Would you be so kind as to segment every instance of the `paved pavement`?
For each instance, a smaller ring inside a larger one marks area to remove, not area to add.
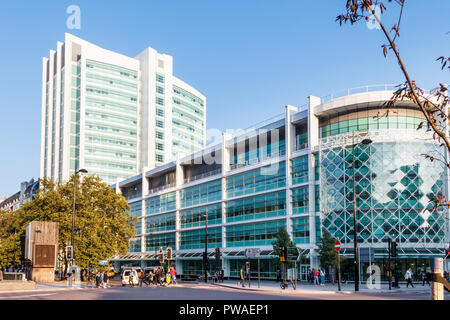
[[[402,284],[402,288],[389,291],[384,284],[380,290],[370,290],[361,285],[360,292],[354,292],[353,285],[343,284],[341,293],[337,291],[337,285],[320,286],[303,283],[299,283],[297,290],[293,290],[291,286],[283,291],[275,281],[262,281],[259,289],[256,281],[251,283],[251,288],[238,286],[236,281],[227,281],[219,284],[207,283],[180,283],[174,286],[164,287],[147,286],[141,287],[122,287],[120,281],[112,281],[112,288],[93,288],[84,282],[79,288],[68,288],[65,282],[49,284],[38,284],[34,291],[16,291],[0,292],[0,300],[192,300],[326,300],[430,300],[430,288],[417,283],[414,288],[407,288]],[[450,301],[450,293],[445,293],[445,299]]]
[[[215,283],[214,285],[231,288],[238,288],[243,290],[268,291],[282,292],[293,291],[307,293],[339,293],[338,289],[338,285],[327,284],[323,286],[319,285],[315,285],[303,282],[298,282],[296,291],[294,290],[291,283],[287,289],[282,290],[279,282],[269,281],[260,281],[260,287],[258,288],[258,280],[252,280],[249,287],[246,282],[244,289],[239,281],[235,280],[226,280],[222,283]],[[393,288],[389,291],[388,284],[381,284],[381,289],[369,289],[365,283],[361,283],[359,290],[360,292],[373,293],[405,292],[415,292],[430,293],[430,288],[427,284],[423,287],[421,283],[414,284],[414,288],[408,287],[407,289],[406,284],[400,284],[400,288]],[[341,284],[341,293],[354,293],[354,284]]]

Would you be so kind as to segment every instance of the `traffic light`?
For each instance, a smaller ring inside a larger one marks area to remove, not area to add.
[[[218,261],[220,260],[221,255],[220,248],[215,248],[215,260]]]
[[[73,258],[73,247],[71,246],[67,246],[66,249],[66,259],[68,260],[72,260]]]
[[[444,259],[450,258],[450,248],[448,249],[446,249],[445,252],[445,258]]]
[[[281,250],[281,252],[280,261],[283,262],[287,261],[287,249],[286,247],[282,247]]]
[[[391,244],[391,257],[397,257],[397,243],[394,241],[392,241]]]
[[[167,249],[167,260],[172,260],[172,249],[173,248],[169,247]]]
[[[159,260],[160,264],[164,264],[164,252],[161,248],[159,251]]]

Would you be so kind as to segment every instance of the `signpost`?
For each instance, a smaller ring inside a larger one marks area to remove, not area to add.
[[[338,290],[341,291],[341,282],[340,265],[340,254],[341,244],[339,240],[336,240],[335,243],[335,250],[337,251],[338,255]]]
[[[298,248],[296,247],[288,247],[287,250],[287,257],[286,261],[294,261],[294,271],[295,275],[293,281],[294,279],[294,290],[296,290],[297,286],[297,262],[300,256],[300,252]]]
[[[248,259],[253,258],[253,259],[256,258],[258,259],[258,288],[260,288],[260,257],[261,249],[257,248],[249,248],[245,250],[245,255]],[[250,270],[249,271],[250,273]],[[250,279],[249,280],[250,282]]]

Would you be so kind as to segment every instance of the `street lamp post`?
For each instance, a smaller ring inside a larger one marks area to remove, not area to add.
[[[353,132],[352,155],[352,162],[353,184],[353,215],[354,229],[353,227],[354,235],[354,253],[355,257],[354,261],[355,281],[355,291],[359,291],[359,260],[358,256],[357,233],[357,220],[356,197],[356,185],[355,162],[355,146],[358,144],[355,144],[355,135]],[[365,145],[368,145],[372,143],[372,140],[368,139],[364,139],[361,143]]]
[[[77,179],[77,175],[80,173],[85,173],[89,172],[85,169],[81,169],[79,170],[75,170],[74,179],[74,185],[73,202],[72,221],[72,231],[71,236],[72,256],[72,262],[74,259],[75,254],[74,251],[74,235],[75,217],[75,213],[76,199]]]

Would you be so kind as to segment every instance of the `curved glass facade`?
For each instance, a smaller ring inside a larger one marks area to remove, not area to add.
[[[320,121],[320,133],[322,138],[335,135],[358,131],[367,131],[389,129],[415,129],[423,122],[427,123],[424,116],[420,111],[406,108],[396,108],[395,113],[391,111],[387,115],[387,110],[380,107],[378,108],[366,108],[358,109],[358,111],[347,112],[343,112],[327,117],[322,117]]]
[[[355,188],[357,215],[358,242],[375,247],[385,248],[388,237],[398,242],[403,253],[410,247],[416,254],[425,253],[427,248],[432,248],[445,241],[445,212],[441,207],[437,212],[433,210],[434,204],[431,200],[437,195],[446,194],[445,185],[445,167],[438,161],[433,162],[425,158],[424,154],[437,154],[438,146],[432,141],[427,133],[414,130],[395,130],[383,131],[379,130],[355,134],[350,133],[322,139],[320,147],[320,202],[322,225],[333,237],[341,239],[344,248],[351,249],[353,244],[353,141],[357,143],[369,137],[373,142],[368,145],[358,144],[355,148]]]

